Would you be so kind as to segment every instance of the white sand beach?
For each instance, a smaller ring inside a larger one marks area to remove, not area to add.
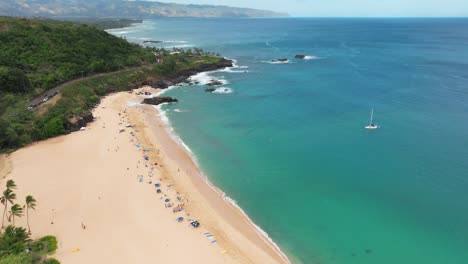
[[[18,201],[22,201],[26,195],[31,194],[37,199],[37,209],[30,212],[30,223],[34,239],[48,234],[57,236],[59,247],[54,256],[64,264],[85,263],[284,263],[288,262],[276,246],[258,232],[253,224],[238,209],[222,198],[223,194],[208,184],[187,151],[172,139],[166,130],[165,125],[158,117],[158,110],[152,106],[128,104],[141,102],[142,98],[134,94],[122,92],[105,97],[93,113],[96,118],[85,130],[37,143],[19,150],[5,158],[0,158],[1,186],[8,179],[13,179],[17,184]],[[201,227],[195,228],[190,225],[189,220],[198,220]],[[17,225],[26,226],[26,218],[17,219]],[[175,220],[180,217],[185,218],[181,223]],[[141,88],[155,93],[155,89]],[[174,208],[182,209],[178,213]]]

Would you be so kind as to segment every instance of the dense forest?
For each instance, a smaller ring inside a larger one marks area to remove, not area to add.
[[[82,72],[88,74],[117,70],[129,66],[138,66],[146,62],[154,62],[155,58],[150,49],[144,49],[136,45],[129,44],[126,40],[118,38],[91,26],[47,20],[33,20],[6,18],[0,18],[0,71],[0,88],[2,92],[40,92],[67,80],[80,76]]]
[[[183,50],[172,56],[169,51],[153,48],[145,48],[109,34],[92,26],[67,22],[5,18],[0,18],[0,152],[9,152],[35,141],[67,133],[74,120],[82,119],[99,101],[101,96],[114,91],[128,90],[150,78],[164,76],[181,69],[215,61],[220,59],[198,53],[196,58]],[[48,103],[34,109],[29,107],[33,98],[47,90],[65,82],[54,103]],[[165,63],[155,64],[158,57]]]

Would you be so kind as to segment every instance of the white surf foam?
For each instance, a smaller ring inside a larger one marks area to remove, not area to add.
[[[175,109],[172,111],[179,113],[190,112],[187,110]]]
[[[160,96],[161,95],[165,93],[170,90],[180,87],[179,85],[175,85],[171,86],[167,87],[169,88],[163,89],[157,93],[151,96],[152,97]]]
[[[232,67],[228,67],[224,69],[219,70],[219,72],[237,73],[246,73],[249,71],[245,70],[233,70],[236,69],[247,69],[250,67],[248,66],[240,66],[236,63],[238,63],[238,61],[234,59],[229,59],[233,62],[232,65],[233,65]],[[227,59],[226,57],[225,59]]]
[[[286,61],[262,61],[263,63],[274,64],[285,64],[292,63],[288,60]]]
[[[308,55],[304,57],[304,60],[310,60],[319,59],[319,57],[310,55]]]
[[[172,43],[181,44],[188,43],[188,41],[180,40],[166,40],[162,42],[165,43]]]
[[[169,49],[174,48],[191,48],[195,46],[192,44],[182,44],[180,45],[173,45],[165,46],[163,47]]]
[[[269,243],[284,259],[287,263],[291,263],[287,256],[282,252],[280,248],[270,237],[267,232],[253,222],[245,212],[237,203],[236,201],[228,196],[224,193],[222,193],[222,196],[224,200],[228,202],[240,212],[249,222],[256,230],[261,236],[261,237]],[[213,186],[213,188],[217,188]]]
[[[233,68],[226,68],[220,71],[223,71],[221,72],[236,73],[247,73],[250,71],[246,70],[233,70],[234,66]]]
[[[203,73],[199,73],[188,78],[189,80],[189,81],[197,83],[199,85],[206,85],[213,81],[214,80],[220,81],[223,85],[228,84],[228,80],[224,79],[223,80],[224,76],[216,77],[209,75],[214,72],[201,72]]]
[[[233,89],[228,87],[218,87],[220,88],[216,88],[213,92],[213,93],[222,94],[228,94],[233,93]]]

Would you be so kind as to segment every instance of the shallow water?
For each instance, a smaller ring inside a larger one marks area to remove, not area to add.
[[[200,47],[236,59],[240,68],[210,74],[204,79],[217,78],[226,80],[230,93],[205,93],[203,85],[177,88],[166,93],[181,100],[177,105],[164,106],[174,129],[195,154],[200,165],[211,181],[236,201],[260,227],[268,233],[296,263],[425,263],[468,263],[468,103],[468,19],[166,19],[147,21],[136,27],[109,31],[139,44],[145,39],[174,41],[161,46]],[[382,128],[375,131],[365,131],[371,108],[375,108],[375,122]],[[270,64],[271,59],[288,58],[290,63]],[[296,54],[309,55],[309,60],[293,59]]]

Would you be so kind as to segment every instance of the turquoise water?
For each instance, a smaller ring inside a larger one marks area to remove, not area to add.
[[[172,41],[161,45],[167,47],[200,47],[237,60],[239,67],[227,72],[210,73],[212,77],[226,80],[232,93],[213,94],[204,92],[205,86],[179,87],[166,93],[181,100],[177,105],[164,106],[176,131],[196,155],[200,165],[211,181],[235,200],[261,228],[265,230],[295,263],[392,264],[396,263],[449,264],[468,264],[468,19],[167,19],[147,21],[132,28],[112,30],[113,34],[126,36],[128,40],[141,43],[145,39]],[[375,122],[382,128],[375,131],[365,131],[371,108],[375,108]],[[290,58],[288,64],[269,64],[269,59]],[[309,60],[295,60],[296,53],[314,56]]]

